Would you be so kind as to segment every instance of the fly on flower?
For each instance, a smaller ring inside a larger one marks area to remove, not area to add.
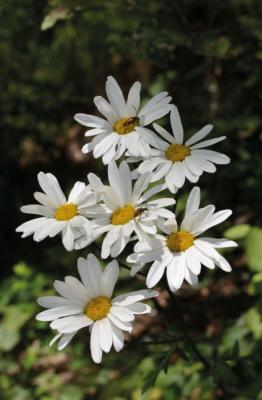
[[[135,315],[150,313],[151,307],[141,301],[157,296],[157,292],[153,290],[139,290],[120,295],[114,298],[112,296],[113,292],[119,273],[119,267],[117,261],[113,261],[102,271],[97,259],[93,254],[89,254],[86,259],[82,258],[78,258],[78,271],[82,281],[70,276],[65,277],[65,281],[55,281],[54,287],[60,296],[47,296],[38,299],[38,303],[48,309],[35,316],[39,321],[50,321],[50,327],[58,333],[51,342],[51,344],[58,340],[58,349],[61,350],[66,346],[80,329],[89,327],[91,336],[90,341],[91,355],[95,363],[100,363],[102,359],[102,351],[108,353],[113,346],[118,353],[124,346],[124,332],[132,332],[132,322],[135,318]]]
[[[124,160],[118,168],[114,161],[108,165],[108,179],[111,186],[104,186],[98,177],[92,173],[88,175],[90,185],[93,191],[103,195],[101,203],[96,206],[93,222],[94,230],[94,239],[105,233],[107,234],[103,240],[101,252],[102,258],[113,257],[117,257],[124,249],[127,244],[131,239],[133,233],[139,238],[143,238],[148,234],[155,234],[157,231],[157,220],[171,218],[175,215],[165,207],[176,204],[174,198],[162,198],[148,201],[150,198],[166,188],[166,185],[157,185],[149,189],[148,188],[151,178],[151,173],[141,175],[133,185],[130,168]]]
[[[171,291],[175,291],[179,289],[185,279],[191,285],[197,283],[199,275],[201,271],[201,264],[211,269],[215,268],[215,265],[227,272],[231,272],[231,267],[224,257],[215,248],[224,248],[238,246],[235,242],[230,240],[205,237],[197,238],[203,233],[210,228],[226,220],[231,214],[231,210],[226,210],[215,212],[215,207],[211,205],[199,209],[200,199],[200,191],[198,187],[192,189],[187,201],[185,215],[179,229],[175,218],[163,222],[159,221],[159,225],[164,235],[157,234],[137,243],[134,249],[136,252],[127,257],[127,261],[135,264],[131,271],[131,275],[135,274],[147,263],[153,262],[148,273],[146,282],[148,287],[151,288],[159,282],[166,269],[168,283]]]
[[[85,145],[82,150],[85,154],[92,151],[95,158],[102,157],[103,163],[107,164],[114,160],[119,159],[126,151],[135,156],[141,155],[146,156],[150,156],[150,149],[144,134],[144,127],[148,125],[167,114],[170,110],[170,104],[171,98],[167,92],[160,92],[151,99],[142,107],[140,107],[140,100],[141,82],[135,82],[129,91],[126,102],[121,89],[115,79],[110,75],[106,82],[106,93],[109,101],[100,96],[94,97],[94,102],[97,108],[104,118],[99,117],[87,114],[75,114],[75,120],[81,124],[91,129],[86,132],[87,137],[96,136],[91,142]]]

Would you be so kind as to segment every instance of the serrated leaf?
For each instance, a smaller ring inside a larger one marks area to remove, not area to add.
[[[167,373],[168,369],[168,363],[169,359],[174,352],[175,348],[173,346],[165,355],[162,359],[163,360],[159,360],[159,364],[157,365],[155,369],[150,372],[149,373],[144,379],[144,384],[142,388],[142,394],[146,392],[150,387],[153,387],[160,372],[163,371],[166,373]]]

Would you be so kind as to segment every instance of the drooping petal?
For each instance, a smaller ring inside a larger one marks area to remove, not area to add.
[[[95,363],[100,363],[102,360],[102,350],[100,346],[99,339],[99,335],[97,323],[96,323],[91,327],[91,331],[90,346],[91,354],[92,358]]]

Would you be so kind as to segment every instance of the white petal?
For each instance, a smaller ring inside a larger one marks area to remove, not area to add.
[[[81,193],[86,187],[85,183],[83,182],[77,181],[74,185],[74,186],[70,192],[68,199],[68,203],[76,203]]]
[[[209,243],[215,248],[224,248],[233,247],[237,247],[238,245],[235,241],[229,240],[223,238],[219,239],[215,238],[209,238],[201,237],[201,240],[205,241]]]
[[[155,182],[161,179],[169,172],[170,168],[172,168],[172,163],[168,161],[164,161],[157,167],[152,176],[151,182]]]
[[[171,261],[167,267],[167,275],[168,283],[170,288],[173,292],[179,289],[181,286],[183,282],[185,275],[185,271],[186,267],[185,262],[185,255],[182,251],[181,253],[177,253],[173,258],[172,263]]]
[[[73,332],[69,334],[63,334],[60,340],[59,341],[57,346],[58,350],[63,350],[69,343],[75,335],[78,332],[76,331],[74,332]]]
[[[161,92],[160,92],[151,98],[140,111],[141,114],[145,114],[143,113],[151,110],[155,108],[158,104],[160,102],[167,97],[168,93],[169,92],[163,91]]]
[[[53,202],[45,193],[39,192],[35,192],[34,194],[34,198],[40,203],[47,208],[54,211],[56,210],[56,203]]]
[[[62,235],[62,241],[64,246],[67,251],[71,251],[73,250],[74,240],[74,236],[71,226],[70,228],[70,224],[67,224],[63,230]]]
[[[72,305],[70,306],[66,306],[58,307],[46,310],[41,312],[36,315],[36,319],[40,321],[51,321],[55,319],[81,313],[83,308],[77,305]]]
[[[155,123],[154,122],[153,126],[156,131],[164,138],[167,142],[172,143],[174,142],[174,139],[171,134],[162,127],[159,124]]]
[[[58,206],[66,203],[66,199],[55,176],[51,173],[47,173],[39,172],[37,176],[39,184],[43,191],[51,198],[52,202]]]
[[[136,203],[141,195],[145,190],[148,186],[150,182],[151,178],[151,173],[147,173],[140,176],[135,183],[133,190],[133,201]]]
[[[183,167],[183,162],[175,162],[172,167],[171,172],[173,178],[174,184],[177,188],[181,188],[184,184],[185,180],[185,170]]]
[[[166,265],[168,263],[164,263],[156,259],[150,268],[150,269],[147,276],[146,284],[148,288],[152,288],[153,287],[159,282],[163,275],[165,271]]]
[[[98,143],[95,147],[93,153],[94,158],[98,158],[104,154],[107,154],[108,150],[114,145],[115,141],[115,133],[111,133]]]
[[[106,84],[106,90],[107,96],[110,102],[118,116],[120,118],[127,116],[127,110],[125,100],[121,89],[115,79],[111,76],[110,75],[107,79]]]
[[[186,146],[190,146],[197,142],[201,140],[208,135],[213,128],[213,125],[209,124],[207,124],[197,132],[188,140],[185,143]]]
[[[95,363],[100,363],[102,360],[102,351],[99,342],[99,335],[97,323],[96,323],[92,326],[91,331],[90,346],[91,354],[92,358]]]
[[[112,124],[116,121],[118,117],[113,108],[109,102],[101,96],[97,96],[94,98],[94,102],[97,108],[102,115]]]
[[[188,198],[186,205],[185,216],[187,216],[194,213],[194,212],[198,210],[200,203],[200,188],[198,187],[194,187],[191,191]]]
[[[210,146],[226,139],[226,136],[221,136],[223,137],[220,137],[204,141],[194,145],[194,146],[191,147],[192,150],[197,149],[198,149]]]
[[[95,324],[98,328],[99,342],[100,348],[107,353],[110,351],[112,344],[112,331],[111,324],[107,318],[104,318],[104,319],[97,321]]]
[[[85,305],[87,301],[88,301],[90,297],[84,285],[76,278],[72,276],[66,276],[65,279],[65,283],[68,289],[78,301],[80,304]]]
[[[116,225],[115,227],[110,230],[109,230],[104,239],[102,245],[101,255],[102,259],[103,259],[107,258],[110,254],[112,245],[117,241],[120,235],[121,230],[121,226]]]
[[[139,200],[139,204],[142,203],[146,202],[149,198],[153,197],[155,194],[160,192],[166,189],[167,188],[166,184],[159,184],[161,185],[156,185],[150,189],[145,192],[140,198]]]
[[[151,312],[151,307],[149,305],[139,302],[134,304],[133,304],[127,307],[129,311],[130,311],[134,314],[146,314]]]
[[[109,318],[112,324],[113,324],[120,329],[125,331],[130,332],[132,331],[132,326],[130,322],[125,321],[121,320],[111,313],[109,313],[107,317]]]
[[[117,352],[121,351],[124,345],[124,335],[122,331],[113,324],[111,323],[112,332],[113,344],[114,347]]]
[[[51,219],[54,215],[54,214],[53,210],[44,206],[42,206],[37,204],[33,204],[31,205],[27,205],[23,206],[20,208],[21,212],[26,213],[32,214],[45,216],[46,217],[51,217]]]
[[[118,305],[124,306],[128,306],[135,303],[149,298],[156,297],[158,294],[158,292],[154,290],[137,290],[139,291],[129,292],[129,293],[118,296],[113,299],[113,304]]]
[[[101,290],[102,294],[106,296],[111,297],[114,289],[114,287],[118,278],[119,273],[119,269],[118,262],[114,260],[108,264],[104,270],[102,275],[101,284]]]
[[[212,227],[221,223],[227,219],[232,213],[232,210],[222,210],[218,212],[217,212],[213,215],[205,226],[205,230],[206,230]]]
[[[103,119],[96,116],[85,114],[79,113],[74,116],[74,119],[81,124],[88,127],[99,128],[104,128],[106,124],[106,121]]]
[[[94,322],[93,321],[84,315],[76,315],[78,316],[74,316],[64,317],[51,322],[50,327],[57,330],[61,333],[71,333],[88,326],[92,324]]]
[[[39,229],[41,229],[48,221],[49,220],[45,217],[39,217],[41,218],[36,218],[32,220],[26,222],[22,224],[16,228],[16,232],[23,232],[23,233],[22,237],[25,237],[33,233]]]
[[[191,285],[196,285],[198,282],[198,276],[193,274],[188,268],[186,268],[185,273],[185,280]]]
[[[230,162],[230,158],[227,156],[223,154],[212,150],[201,149],[197,150],[199,149],[195,150],[194,149],[194,153],[201,156],[210,161],[216,164],[227,164]]]
[[[198,253],[194,246],[192,246],[185,251],[186,263],[188,267],[191,271],[193,274],[197,275],[199,274],[201,270],[201,266],[200,259],[198,256]]]
[[[139,109],[140,103],[140,99],[141,83],[137,81],[132,86],[129,91],[127,101],[127,109],[130,116],[138,115],[137,114]]]
[[[131,200],[132,202],[132,179],[129,166],[128,166],[127,162],[121,162],[120,166],[119,167],[119,174],[122,184],[124,191],[124,200],[127,205]]]
[[[110,314],[112,315],[121,321],[125,322],[129,322],[134,320],[134,318],[133,314],[124,307],[123,306],[115,305],[113,304],[110,310]]]
[[[62,297],[56,296],[45,296],[37,299],[38,304],[43,307],[47,308],[51,308],[64,306],[68,306],[72,305],[72,302]]]
[[[175,137],[175,142],[182,145],[184,136],[183,128],[178,110],[176,106],[172,105],[172,107],[170,115],[170,120],[174,137]]]
[[[88,292],[91,288],[91,290],[95,295],[96,296],[100,295],[101,290],[101,286],[102,274],[100,265],[96,257],[91,253],[87,256],[87,267],[86,274],[87,278],[85,281],[87,285],[86,285]],[[83,267],[82,269],[82,274],[83,272]]]
[[[109,164],[108,169],[108,177],[110,184],[110,185],[115,192],[117,193],[118,197],[122,204],[123,206],[125,203],[125,195],[123,185],[119,171],[119,170],[115,162],[113,162]],[[123,163],[126,163],[124,160]]]

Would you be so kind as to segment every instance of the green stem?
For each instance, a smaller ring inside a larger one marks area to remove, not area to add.
[[[201,362],[209,373],[213,378],[215,380],[212,366],[208,359],[202,354],[193,341],[189,335],[187,327],[182,313],[180,307],[178,300],[173,295],[169,289],[169,292],[174,303],[176,307],[177,314],[184,334],[185,335],[185,339],[191,348],[192,351],[195,355],[197,359]],[[220,380],[219,381],[218,379],[217,384],[224,396],[225,400],[231,400],[231,399],[228,394],[226,389],[223,384]]]
[[[183,336],[179,336],[181,337],[175,337],[171,339],[165,340],[161,340],[153,341],[155,340],[137,341],[133,341],[128,343],[128,345],[141,345],[139,344],[148,345],[157,345],[172,344],[176,342],[185,340],[186,338]]]

